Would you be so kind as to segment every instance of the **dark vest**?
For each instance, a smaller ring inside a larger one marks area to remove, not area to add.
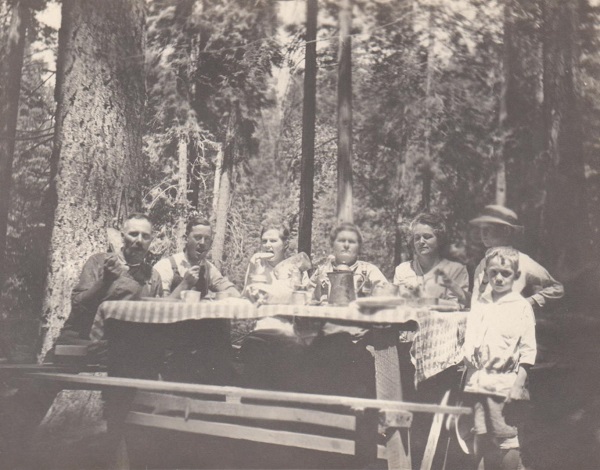
[[[193,289],[200,292],[202,298],[206,296],[208,292],[207,267],[203,261],[200,265],[200,272],[199,279]],[[171,292],[182,282],[183,278],[179,272],[174,256],[170,256],[169,259],[173,272],[173,278],[171,282],[170,289]]]

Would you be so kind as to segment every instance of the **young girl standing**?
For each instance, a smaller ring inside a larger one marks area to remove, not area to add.
[[[474,411],[475,455],[478,464],[483,460],[486,469],[518,470],[521,466],[518,433],[515,423],[507,421],[507,405],[514,400],[529,400],[529,395],[525,386],[529,368],[536,362],[535,318],[531,304],[512,288],[520,276],[518,251],[509,247],[496,247],[488,250],[484,259],[485,271],[490,287],[473,306],[468,318],[464,349],[465,362],[467,367],[465,384],[466,402],[472,406]]]

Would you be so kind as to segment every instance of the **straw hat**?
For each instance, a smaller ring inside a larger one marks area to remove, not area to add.
[[[499,224],[509,226],[517,230],[523,230],[523,226],[519,224],[517,214],[512,210],[500,205],[486,205],[479,216],[471,220],[470,224],[476,225],[489,224]]]

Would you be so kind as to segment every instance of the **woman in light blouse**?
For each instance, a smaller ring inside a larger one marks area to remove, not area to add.
[[[448,260],[444,256],[444,252],[448,244],[445,225],[440,216],[428,213],[419,213],[411,222],[409,226],[409,241],[410,247],[414,254],[413,260],[402,263],[396,267],[394,276],[393,284],[400,286],[400,291],[418,293],[422,296],[454,301],[463,306],[468,302],[464,292],[468,290],[469,282],[468,273],[466,267],[460,263]]]

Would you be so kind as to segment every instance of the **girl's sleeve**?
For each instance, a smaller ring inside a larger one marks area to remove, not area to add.
[[[519,364],[528,364],[533,366],[535,363],[537,352],[537,347],[535,331],[535,316],[532,308],[529,304],[525,304],[523,311],[523,333],[521,338],[520,347],[519,346],[520,351]]]

